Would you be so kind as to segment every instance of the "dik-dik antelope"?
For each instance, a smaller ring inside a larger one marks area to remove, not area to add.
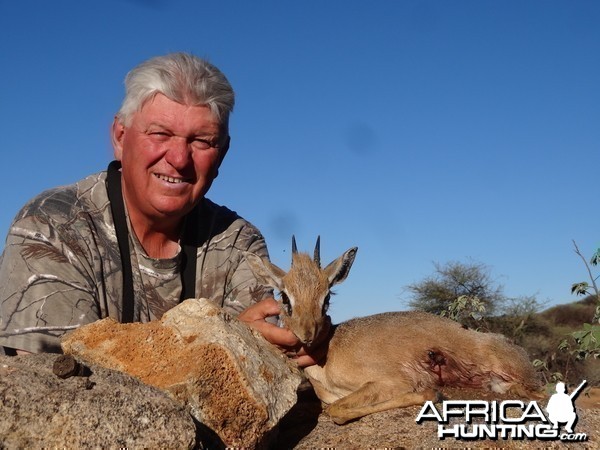
[[[439,398],[438,387],[445,386],[479,388],[504,393],[510,390],[517,394],[534,396],[538,386],[536,374],[524,350],[510,343],[504,336],[465,329],[457,322],[430,314],[416,311],[384,313],[350,320],[328,329],[327,312],[331,287],[345,280],[353,263],[358,248],[351,248],[323,269],[320,264],[318,239],[313,260],[307,253],[298,253],[293,239],[291,269],[287,273],[270,262],[252,254],[246,254],[247,260],[258,281],[281,292],[281,314],[284,324],[308,347],[320,343],[323,334],[331,332],[325,363],[306,368],[305,372],[321,401],[329,405],[327,412],[338,425],[372,413],[394,408],[421,404]]]

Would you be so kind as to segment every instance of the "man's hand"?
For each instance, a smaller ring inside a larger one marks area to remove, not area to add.
[[[294,333],[289,330],[265,321],[266,318],[279,315],[280,313],[280,306],[273,298],[263,300],[250,306],[239,315],[238,319],[261,333],[266,340],[275,345],[295,360],[300,367],[306,367],[317,363],[317,358],[312,356],[308,353]],[[316,355],[311,348],[310,353]]]

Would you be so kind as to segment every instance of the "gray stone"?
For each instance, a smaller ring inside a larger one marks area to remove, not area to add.
[[[179,448],[193,448],[196,444],[196,427],[192,418],[183,407],[160,390],[144,384],[129,375],[91,365],[89,377],[75,376],[63,379],[53,374],[53,364],[58,357],[55,353],[9,357],[0,355],[0,448]]]
[[[96,364],[128,373],[148,384],[164,390],[190,409],[191,413],[199,422],[213,430],[227,446],[254,447],[265,443],[265,438],[296,402],[296,391],[301,379],[299,371],[283,354],[260,335],[207,300],[201,299],[189,299],[165,313],[161,320],[143,324],[139,323],[123,324],[107,319],[87,325],[67,335],[62,341],[63,351],[89,364]]]

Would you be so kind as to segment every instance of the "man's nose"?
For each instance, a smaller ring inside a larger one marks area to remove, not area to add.
[[[165,156],[165,158],[170,165],[177,169],[181,169],[187,166],[191,158],[192,149],[186,138],[176,136],[169,139],[168,147]]]

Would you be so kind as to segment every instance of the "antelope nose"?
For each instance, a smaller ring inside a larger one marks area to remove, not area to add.
[[[314,336],[309,333],[296,333],[296,335],[302,346],[309,348],[312,344],[314,340]]]

